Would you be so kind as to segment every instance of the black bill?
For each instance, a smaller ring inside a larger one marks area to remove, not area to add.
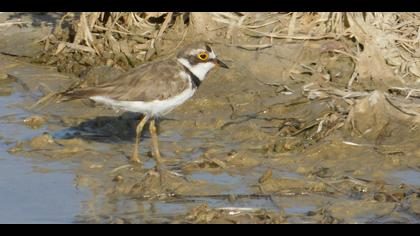
[[[214,61],[213,62],[217,65],[224,68],[229,69],[229,67],[223,62],[217,58],[216,58],[212,60]]]

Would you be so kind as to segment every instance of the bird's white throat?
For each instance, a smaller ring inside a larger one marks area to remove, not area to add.
[[[209,71],[215,66],[214,63],[211,62],[199,63],[195,65],[191,65],[189,61],[187,59],[183,58],[178,58],[178,61],[190,70],[194,75],[198,77],[201,81],[204,80]]]

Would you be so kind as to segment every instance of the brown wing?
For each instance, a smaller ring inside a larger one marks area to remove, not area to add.
[[[176,60],[166,60],[165,61],[153,62],[145,64],[119,76],[112,80],[94,87],[75,90],[66,92],[64,95],[74,99],[87,98],[94,96],[106,96],[113,99],[123,101],[143,101],[162,100],[178,94],[189,87],[189,81],[186,80],[180,77],[179,72],[184,69]]]

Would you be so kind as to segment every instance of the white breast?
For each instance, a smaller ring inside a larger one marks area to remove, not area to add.
[[[141,113],[156,117],[164,115],[168,113],[178,106],[182,104],[187,100],[192,97],[196,90],[192,88],[191,84],[187,89],[175,96],[164,100],[155,100],[147,102],[141,101],[120,101],[112,99],[106,96],[93,96],[89,98],[95,102],[100,103],[118,110],[131,111],[129,112]],[[181,78],[189,79],[189,75],[184,72],[180,73]]]
[[[148,102],[136,101],[120,101],[109,98],[105,96],[94,96],[90,98],[96,102],[106,105],[118,110],[122,110],[139,113],[147,114],[155,117],[164,115],[168,113],[178,106],[182,104],[187,100],[193,96],[195,89],[190,88],[173,97],[166,100],[156,100]]]

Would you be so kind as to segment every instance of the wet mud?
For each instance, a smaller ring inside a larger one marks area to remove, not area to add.
[[[158,121],[160,144],[165,168],[162,177],[156,172],[151,154],[150,134],[145,130],[139,150],[145,165],[136,165],[129,162],[135,137],[135,126],[139,118],[138,114],[116,112],[87,101],[74,101],[49,105],[35,111],[29,107],[46,94],[63,90],[82,81],[76,76],[57,72],[57,68],[28,62],[12,56],[0,55],[0,164],[14,162],[11,168],[21,169],[20,161],[31,167],[30,172],[48,179],[64,176],[68,179],[60,182],[79,197],[55,195],[64,203],[70,201],[72,211],[65,211],[66,218],[57,219],[62,222],[85,223],[420,223],[420,152],[418,148],[419,126],[414,115],[399,112],[388,101],[397,101],[402,97],[371,89],[368,84],[355,83],[364,94],[343,94],[354,70],[353,60],[342,54],[329,52],[327,48],[335,46],[333,41],[322,40],[310,42],[281,42],[270,48],[256,52],[223,45],[215,45],[215,49],[230,66],[231,70],[214,70],[192,99]],[[108,79],[119,74],[123,70],[97,65],[84,75],[82,85]],[[4,172],[0,187],[5,189],[19,182],[5,178],[11,172]],[[54,221],[56,215],[47,212],[45,221]],[[41,196],[33,190],[28,193],[36,198]],[[339,42],[350,48],[353,42]],[[5,210],[10,209],[0,203]],[[420,102],[413,98],[412,103]]]

